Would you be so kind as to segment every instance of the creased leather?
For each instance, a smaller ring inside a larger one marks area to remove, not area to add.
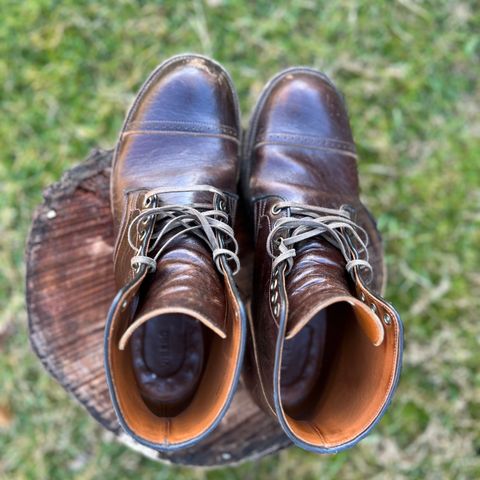
[[[299,446],[320,453],[336,452],[354,444],[366,435],[383,413],[391,398],[397,382],[401,364],[402,324],[395,310],[378,295],[383,289],[385,279],[381,239],[372,216],[360,201],[355,148],[345,107],[336,89],[324,75],[309,69],[297,68],[281,73],[268,84],[258,102],[246,138],[245,152],[249,164],[244,181],[245,193],[252,207],[255,236],[255,272],[251,319],[252,339],[247,357],[246,380],[258,404],[277,417],[286,434]],[[287,275],[280,273],[274,285],[272,274],[272,260],[266,250],[266,242],[276,220],[286,214],[284,210],[277,212],[273,207],[282,200],[334,209],[347,205],[354,211],[354,220],[367,232],[369,239],[368,251],[374,274],[373,283],[367,287],[358,276],[352,277],[345,271],[345,260],[339,251],[322,237],[310,239],[297,246],[292,269]],[[327,331],[337,332],[326,337],[336,345],[327,345],[333,359],[329,369],[321,373],[317,396],[313,392],[307,411],[290,413],[283,404],[281,383],[283,354],[286,343],[301,333],[321,312],[327,312]]]
[[[218,271],[209,249],[197,236],[185,233],[169,245],[159,259],[155,273],[149,273],[143,264],[137,272],[130,263],[136,252],[128,243],[128,227],[141,210],[148,190],[161,187],[186,188],[197,185],[211,185],[227,196],[227,211],[233,225],[237,200],[236,192],[239,175],[239,124],[237,100],[229,77],[217,63],[196,55],[183,55],[169,60],[156,69],[143,86],[128,114],[116,147],[112,166],[111,205],[117,239],[114,251],[115,280],[119,291],[108,312],[105,336],[105,368],[114,409],[124,430],[137,441],[151,448],[168,451],[187,447],[201,440],[217,426],[229,406],[239,378],[245,341],[245,311],[229,268]],[[192,398],[171,416],[166,409],[155,411],[142,399],[142,392],[150,388],[139,388],[134,372],[130,337],[125,338],[121,349],[119,341],[134,321],[151,319],[164,312],[173,312],[201,322],[212,334],[201,350],[206,350],[203,372]],[[211,202],[211,194],[181,192],[163,195],[161,202],[188,205],[195,202]]]

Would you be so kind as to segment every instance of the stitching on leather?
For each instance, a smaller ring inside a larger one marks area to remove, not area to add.
[[[255,239],[257,234],[258,228],[258,206],[259,205],[255,204],[253,206],[253,214],[254,232],[254,237]]]
[[[262,376],[257,353],[257,344],[255,338],[255,333],[251,311],[248,317],[252,338],[253,343],[254,361],[261,390],[266,404],[271,411],[275,417],[277,417],[275,409],[271,405],[267,395],[265,389]]]
[[[165,422],[164,437],[164,444],[169,445],[169,439],[171,427],[171,422],[170,418],[167,418]]]
[[[264,215],[265,217],[266,207],[267,203],[266,200],[262,200],[264,201],[260,202],[260,212],[259,225],[259,229],[260,231],[260,227],[261,219]]]
[[[365,206],[358,199],[357,195],[351,195],[344,193],[339,194],[321,190],[315,190],[315,194],[320,195],[317,203],[322,200],[327,199],[330,201],[338,201],[338,207],[332,205],[331,208],[337,208],[341,205],[347,203],[357,208],[360,206]],[[259,196],[252,198],[252,202],[258,202],[262,200],[267,200],[272,198],[272,196],[259,195]]]
[[[229,203],[228,208],[229,206],[229,210],[230,224],[234,226],[237,210],[238,196],[235,196],[227,192],[224,192],[227,197],[227,199]]]
[[[262,217],[265,216],[266,209],[267,205],[267,200],[265,199],[261,201],[259,205],[260,209],[260,214],[259,221],[258,225],[259,225],[258,229],[260,229],[260,222]],[[270,222],[269,224],[269,230],[271,227]]]
[[[316,146],[336,149],[348,151],[352,153],[356,153],[356,148],[354,143],[329,138],[325,138],[317,136],[316,135],[279,133],[270,133],[264,135],[260,142],[288,142],[295,141],[295,143],[299,143]]]
[[[200,122],[174,121],[148,120],[134,120],[128,123],[127,127],[123,133],[125,133],[131,130],[143,130],[141,129],[156,131],[178,130],[188,132],[200,132],[221,133],[237,137],[238,135],[237,130],[228,126],[220,124],[219,125]]]
[[[258,230],[259,212],[259,203],[255,203],[254,206],[254,216],[255,234],[255,238],[258,234]]]
[[[120,220],[119,232],[118,232],[114,247],[114,253],[113,257],[114,265],[116,264],[120,249],[120,245],[123,239],[125,232],[125,228],[127,223],[128,215],[128,202],[129,194],[128,192],[124,194],[123,203],[123,208],[121,222]]]
[[[195,132],[176,130],[160,131],[150,130],[130,130],[122,133],[122,140],[126,137],[132,135],[180,135],[196,137],[203,137],[220,138],[231,141],[238,144],[240,143],[239,139],[235,137],[229,135],[218,133],[219,134],[211,133]]]
[[[229,311],[228,304],[230,299],[228,295],[225,291],[224,296],[226,308],[225,309],[223,321],[222,330],[224,333],[226,330],[226,328]],[[228,281],[225,275],[225,279],[224,281],[226,285]]]
[[[225,191],[222,190],[222,193],[226,196],[227,196],[229,200],[236,203],[238,201],[239,195],[236,194],[231,192]],[[133,189],[127,190],[125,191],[125,195],[133,194],[135,193],[148,192],[148,189],[144,188],[135,188]],[[168,187],[168,186],[169,185],[165,186]]]
[[[260,221],[263,214],[263,210],[265,205],[265,203],[262,199],[261,201],[255,203],[255,237],[257,237],[260,229]]]
[[[356,160],[358,159],[357,155],[351,152],[341,149],[336,149],[332,148],[308,145],[299,143],[282,142],[276,141],[278,142],[273,142],[267,141],[269,142],[260,142],[255,145],[254,149],[260,148],[261,146],[270,145],[280,145],[292,147],[295,147],[320,151],[325,151],[335,153],[346,156],[350,157]]]

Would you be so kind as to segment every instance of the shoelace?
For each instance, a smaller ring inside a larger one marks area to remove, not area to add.
[[[226,212],[227,204],[226,194],[215,188],[207,185],[202,185],[185,188],[158,188],[148,191],[144,200],[144,208],[131,222],[128,229],[128,241],[132,249],[136,250],[136,255],[131,258],[131,266],[137,270],[144,263],[152,272],[156,270],[158,259],[170,244],[177,238],[187,233],[191,233],[202,239],[211,250],[217,268],[222,274],[228,261],[233,261],[235,268],[232,274],[236,274],[241,266],[238,257],[238,244],[234,236],[233,228],[228,224],[230,215]],[[160,195],[189,192],[213,193],[212,203],[193,203],[189,205],[173,204],[161,204]],[[228,244],[233,244],[233,249],[225,248]],[[137,245],[135,238],[139,239],[141,244]]]
[[[355,269],[359,269],[362,273],[368,272],[367,285],[373,278],[373,268],[369,262],[368,247],[368,236],[366,231],[351,219],[351,207],[343,206],[338,209],[332,209],[303,204],[288,202],[278,202],[272,208],[272,213],[279,214],[282,210],[286,211],[288,216],[280,218],[276,221],[267,239],[267,251],[273,260],[272,267],[272,272],[276,272],[280,265],[286,264],[286,274],[290,271],[293,265],[296,254],[295,245],[305,240],[318,236],[322,237],[334,246],[340,250],[346,262],[346,269],[351,275]]]

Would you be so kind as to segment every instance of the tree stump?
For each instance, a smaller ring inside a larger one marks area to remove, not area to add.
[[[103,339],[105,320],[109,305],[116,292],[114,283],[112,254],[114,241],[109,199],[110,168],[112,151],[95,150],[85,162],[66,172],[60,182],[49,187],[44,193],[44,201],[35,212],[28,242],[26,255],[27,275],[27,303],[31,344],[47,371],[105,428],[110,431],[123,443],[151,458],[177,464],[201,466],[216,466],[232,464],[273,453],[289,445],[289,441],[272,418],[266,415],[252,400],[241,381],[229,410],[219,426],[212,434],[194,447],[170,453],[160,453],[136,443],[121,430],[112,406],[103,369]],[[245,254],[242,259],[242,272],[237,279],[241,291],[248,297],[252,257]],[[245,234],[239,241],[241,245],[249,240]]]

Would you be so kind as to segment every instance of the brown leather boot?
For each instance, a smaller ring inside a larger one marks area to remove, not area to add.
[[[300,447],[320,453],[333,453],[353,445],[366,435],[381,417],[390,401],[399,377],[402,348],[402,325],[396,310],[376,293],[383,289],[384,273],[381,240],[374,221],[359,199],[356,154],[346,110],[341,97],[329,80],[319,72],[305,68],[294,68],[281,73],[268,84],[255,109],[245,144],[245,155],[250,169],[245,176],[245,192],[253,210],[256,247],[254,293],[251,324],[253,340],[249,347],[250,367],[247,371],[247,379],[254,394],[265,409],[277,417],[286,434]]]
[[[119,290],[108,312],[105,336],[105,369],[113,405],[121,425],[136,441],[158,450],[172,450],[189,446],[203,438],[215,428],[228,408],[237,384],[242,363],[246,327],[245,312],[232,276],[239,270],[236,242],[232,228],[237,200],[237,183],[239,175],[239,111],[236,95],[229,76],[217,63],[195,54],[171,58],[155,70],[143,86],[128,114],[115,150],[112,169],[111,200],[114,224],[117,237],[114,255],[115,280]]]

